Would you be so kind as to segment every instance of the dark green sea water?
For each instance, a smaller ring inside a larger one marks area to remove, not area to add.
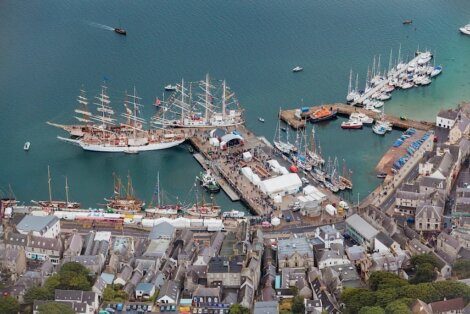
[[[431,119],[440,108],[453,106],[461,100],[470,99],[470,38],[458,34],[458,27],[470,22],[470,0],[443,0],[364,0],[350,1],[322,0],[194,1],[190,0],[158,1],[105,0],[101,1],[10,1],[0,1],[0,102],[1,126],[0,189],[7,191],[9,183],[20,200],[47,198],[47,164],[52,168],[54,196],[63,197],[64,176],[68,175],[72,198],[81,201],[87,206],[93,206],[112,193],[112,173],[131,174],[138,195],[148,200],[151,196],[157,172],[165,189],[185,199],[200,168],[184,147],[132,156],[89,153],[55,140],[60,131],[44,124],[49,120],[60,123],[72,123],[75,98],[82,85],[94,96],[101,81],[106,75],[115,104],[122,100],[123,91],[135,86],[147,105],[147,115],[152,113],[151,104],[156,95],[161,95],[163,86],[181,79],[201,80],[206,72],[217,78],[226,78],[247,112],[247,125],[257,133],[272,140],[278,107],[291,108],[318,103],[343,101],[347,90],[349,70],[358,71],[363,79],[373,56],[381,53],[383,66],[387,63],[390,49],[402,44],[402,55],[410,55],[417,47],[430,49],[435,52],[437,62],[444,64],[444,73],[428,87],[394,93],[386,108],[387,112],[422,119]],[[373,170],[381,155],[399,135],[398,131],[380,139],[368,129],[347,132],[339,129],[340,120],[319,126],[318,133],[324,154],[346,159],[354,171],[355,195],[365,196],[378,183]],[[120,24],[129,31],[127,37],[119,36],[95,23],[113,26]],[[243,207],[238,203],[231,203],[222,192],[217,201],[227,209]],[[306,70],[295,75],[289,70],[299,64]],[[32,141],[31,149],[27,154],[23,150],[24,141]],[[403,26],[401,22],[408,17],[413,19],[412,26]],[[257,116],[263,116],[267,122],[262,124],[257,121]]]

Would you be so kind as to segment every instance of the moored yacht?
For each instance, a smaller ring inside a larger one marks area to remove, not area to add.
[[[360,129],[363,127],[363,123],[360,121],[355,119],[351,119],[348,121],[342,122],[341,124],[341,128],[346,129]]]
[[[358,112],[354,112],[350,115],[350,119],[361,121],[363,125],[369,125],[373,123],[374,119],[370,117],[363,113]]]

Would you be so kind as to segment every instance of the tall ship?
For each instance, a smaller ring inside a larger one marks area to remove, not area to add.
[[[204,198],[204,194],[202,192],[202,197],[201,202],[199,202],[198,193],[197,187],[195,191],[196,200],[195,204],[191,207],[186,210],[187,214],[191,216],[195,216],[199,218],[212,218],[219,217],[221,213],[221,207],[215,204],[214,196],[215,195],[211,194],[211,203],[206,203]],[[197,186],[196,184],[195,182],[195,186]]]
[[[109,198],[105,198],[107,209],[113,212],[122,213],[136,213],[141,211],[145,205],[143,201],[139,199],[135,196],[130,175],[128,175],[127,180],[127,187],[124,187],[120,178],[114,175],[114,193],[113,197]]]
[[[163,192],[160,187],[159,172],[157,175],[157,183],[156,183],[152,199],[150,203],[144,211],[149,215],[168,216],[166,215],[172,216],[177,215],[182,208],[182,206],[178,200],[178,198],[174,204],[169,204],[164,202],[163,196]]]
[[[80,208],[81,204],[77,202],[73,202],[69,200],[69,189],[67,177],[65,177],[65,189],[66,199],[65,201],[61,200],[53,200],[52,195],[52,190],[51,185],[52,179],[50,173],[50,168],[48,165],[48,185],[49,199],[47,200],[36,201],[32,200],[32,204],[33,203],[39,206],[44,210],[49,211],[54,210],[52,211],[61,210],[76,210]]]
[[[211,81],[207,73],[205,80],[186,83],[182,79],[181,83],[176,85],[173,94],[166,101],[159,104],[157,113],[153,118],[154,123],[165,127],[186,128],[207,128],[236,126],[244,123],[243,112],[235,94],[227,85],[225,81]]]
[[[324,165],[325,161],[321,154],[321,149],[319,144],[317,148],[317,146],[315,140],[315,130],[313,126],[312,127],[310,139],[310,144],[307,150],[307,155],[309,159],[311,159],[312,162],[314,166],[319,166]]]
[[[77,99],[79,106],[74,112],[78,115],[74,117],[82,124],[74,125],[64,125],[47,122],[48,124],[62,129],[69,133],[69,137],[64,137],[58,136],[58,139],[78,146],[87,151],[103,152],[134,153],[170,148],[178,145],[185,141],[185,136],[163,128],[158,128],[151,125],[140,115],[144,106],[140,104],[141,98],[136,95],[135,86],[133,95],[126,93],[126,98],[124,102],[124,111],[119,115],[115,110],[111,104],[110,98],[107,92],[107,87],[103,85],[100,93],[92,104],[97,107],[93,111],[89,107],[89,102],[83,90]]]

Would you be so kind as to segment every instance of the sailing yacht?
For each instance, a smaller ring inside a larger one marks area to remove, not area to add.
[[[186,139],[184,135],[161,129],[152,128],[146,129],[147,121],[140,116],[143,107],[140,103],[141,98],[137,96],[135,86],[133,94],[126,94],[126,99],[124,103],[124,111],[119,117],[124,121],[120,122],[114,109],[111,104],[110,98],[107,93],[107,88],[104,84],[101,89],[101,93],[95,97],[96,112],[92,112],[88,107],[88,100],[82,93],[77,100],[80,106],[75,112],[80,115],[75,117],[82,124],[76,125],[62,125],[51,123],[47,123],[53,126],[63,129],[69,133],[70,138],[58,136],[58,139],[78,146],[85,150],[99,152],[137,153],[143,151],[147,151],[164,149],[176,146],[182,143]]]
[[[204,199],[204,194],[202,194],[202,199],[200,203],[199,204],[198,197],[198,192],[196,188],[196,202],[191,208],[187,209],[187,213],[192,216],[196,216],[200,218],[214,218],[219,216],[221,212],[221,210],[220,206],[216,205],[214,199],[214,197],[211,193],[211,198],[212,202],[210,203],[206,203]]]
[[[274,143],[274,147],[282,153],[288,155],[292,152],[294,152],[297,150],[296,146],[290,143],[289,141],[289,137],[288,128],[286,128],[286,139],[284,142],[281,138],[281,129],[280,124],[281,126],[281,121],[279,117],[273,143]],[[280,111],[281,113],[281,108]],[[280,113],[279,116],[280,117]]]

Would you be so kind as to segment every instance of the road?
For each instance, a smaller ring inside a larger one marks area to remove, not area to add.
[[[382,210],[386,210],[391,207],[394,203],[396,198],[395,195],[395,190],[389,195],[388,196],[379,206]],[[419,163],[413,167],[411,171],[407,174],[402,182],[407,182],[414,181],[418,176],[419,167]],[[403,183],[399,185],[401,186]]]
[[[84,226],[79,223],[72,221],[61,221],[61,228],[63,232],[71,231],[75,229],[78,233],[83,234],[88,234],[91,230],[98,231],[109,231],[114,236],[121,235],[142,238],[148,237],[149,231],[138,229],[137,228],[123,227],[121,231],[121,229],[116,229],[110,225],[109,227],[103,226],[98,226],[90,228]]]

